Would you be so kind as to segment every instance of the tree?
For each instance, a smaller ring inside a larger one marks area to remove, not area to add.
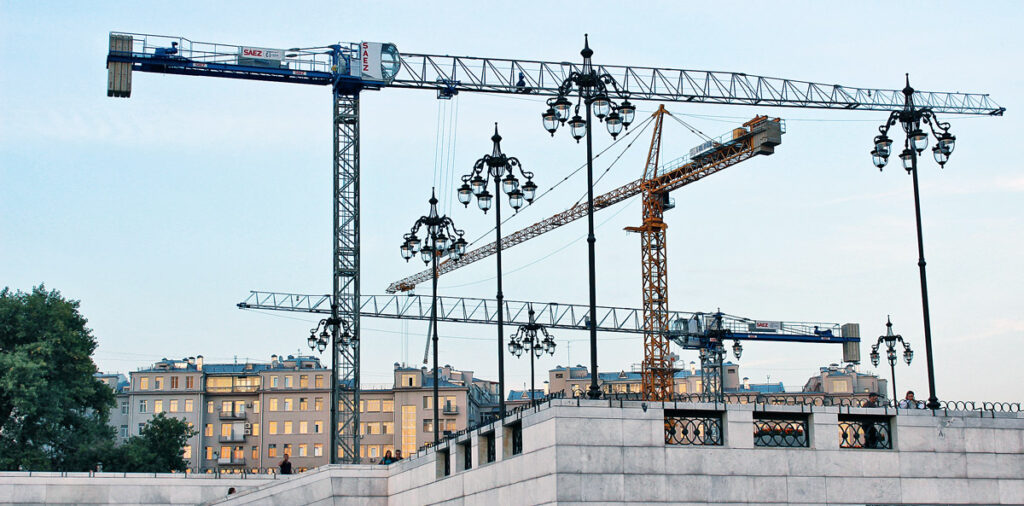
[[[186,471],[187,463],[183,458],[183,447],[189,438],[197,433],[185,421],[158,413],[144,426],[139,436],[132,436],[125,444],[110,451],[104,461],[104,470],[131,472],[157,472]]]
[[[0,444],[4,450],[0,455],[0,470],[43,470],[76,471],[92,469],[113,446],[114,430],[107,425],[110,410],[114,405],[114,393],[93,375],[98,371],[91,357],[97,345],[85,318],[78,311],[79,301],[64,299],[57,290],[47,292],[42,284],[29,293],[0,289]]]

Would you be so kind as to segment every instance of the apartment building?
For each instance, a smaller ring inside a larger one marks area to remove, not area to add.
[[[205,364],[202,355],[178,360],[162,360],[145,369],[130,373],[128,378],[118,374],[96,375],[115,391],[117,400],[109,421],[117,430],[119,442],[138,433],[157,412],[185,420],[199,432],[188,440],[183,452],[191,472],[250,473],[275,472],[284,455],[288,454],[296,472],[328,463],[330,451],[330,371],[314,356],[272,356],[269,363]],[[403,367],[396,363],[392,385],[362,389],[360,405],[361,457],[373,463],[388,451],[401,448],[407,455],[433,440],[433,380],[429,370]],[[496,383],[474,378],[472,371],[460,371],[447,366],[439,371],[440,432],[458,431],[479,423],[483,416],[495,412],[498,403]]]
[[[566,396],[582,396],[589,389],[591,377],[587,367],[580,365],[567,367],[557,366],[549,371],[548,393],[564,392]],[[641,373],[636,370],[631,371],[598,372],[598,385],[604,393],[642,393]],[[688,367],[676,372],[674,376],[674,392],[680,394],[701,394],[703,385],[701,371],[695,362],[690,362]],[[723,365],[723,385],[726,391],[738,390],[741,386],[737,364],[726,361]]]
[[[873,374],[859,372],[854,364],[848,364],[844,366],[833,363],[826,367],[821,367],[818,374],[809,378],[803,388],[804,393],[819,393],[832,395],[853,394],[866,394],[874,391],[884,398],[888,398],[888,381]]]

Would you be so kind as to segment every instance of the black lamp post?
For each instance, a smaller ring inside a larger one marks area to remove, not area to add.
[[[572,72],[560,85],[558,97],[547,100],[548,108],[542,115],[543,125],[553,136],[558,127],[568,121],[572,136],[578,143],[585,134],[587,141],[588,265],[589,269],[589,300],[590,308],[591,384],[587,393],[588,397],[596,399],[602,395],[597,383],[597,337],[595,317],[596,305],[595,243],[593,213],[592,114],[605,122],[609,133],[614,138],[634,120],[635,108],[628,100],[628,93],[621,91],[612,76],[594,69],[591,61],[592,53],[585,33],[585,46],[580,53],[584,59],[581,70]],[[609,90],[623,100],[618,106],[611,100]],[[569,98],[575,89],[577,96],[575,107]],[[580,116],[581,104],[585,110],[586,120]],[[570,108],[574,109],[570,120]]]
[[[497,305],[499,408],[499,418],[503,418],[505,413],[504,382],[504,350],[503,317],[504,313],[502,283],[501,207],[500,196],[502,192],[508,195],[510,206],[517,211],[527,202],[532,202],[536,194],[537,186],[532,180],[533,172],[524,171],[517,157],[510,157],[502,153],[500,146],[501,139],[495,122],[495,131],[491,139],[493,143],[492,153],[477,160],[469,174],[462,176],[463,185],[457,190],[459,201],[467,207],[474,195],[477,199],[478,207],[486,213],[492,206],[492,201],[496,201],[494,206],[495,214],[497,279]],[[495,192],[493,196],[487,189],[488,178],[493,179]],[[527,181],[520,187],[519,180],[515,175],[516,169]]]
[[[535,384],[534,357],[539,358],[545,353],[553,356],[556,346],[553,336],[549,334],[544,326],[535,322],[532,306],[529,310],[529,324],[519,326],[517,333],[511,336],[508,347],[510,352],[518,358],[524,351],[530,355],[530,397],[531,407],[535,402]],[[538,330],[543,336],[543,340],[538,337]]]
[[[315,350],[322,354],[330,343],[332,351],[331,404],[331,416],[330,421],[333,435],[331,439],[331,464],[336,463],[338,442],[337,412],[338,406],[338,379],[333,377],[334,362],[337,358],[338,345],[345,347],[351,345],[351,334],[348,321],[340,318],[330,317],[332,318],[321,319],[315,328],[310,329],[310,335],[307,339],[307,343],[311,350]],[[357,451],[353,460],[358,463],[359,456]],[[358,428],[358,417],[356,425]]]
[[[450,217],[439,215],[437,209],[438,201],[432,190],[429,215],[419,217],[405,237],[400,249],[402,257],[407,261],[419,252],[425,264],[431,265],[432,275],[432,295],[431,322],[433,330],[433,425],[434,445],[439,444],[438,365],[437,286],[438,272],[438,258],[446,255],[453,261],[458,261],[465,253],[468,242],[463,238],[464,232],[456,228]],[[417,233],[422,226],[427,227],[422,245]]]
[[[901,335],[894,335],[892,329],[891,317],[887,322],[887,334],[879,337],[877,342],[872,347],[870,355],[870,359],[874,367],[879,366],[880,356],[878,351],[880,344],[885,343],[886,349],[887,359],[890,365],[892,377],[893,403],[898,402],[894,367],[897,360],[897,356],[895,347],[897,342],[901,343],[904,349],[903,358],[907,365],[910,365],[914,354],[908,342],[904,341]]]
[[[887,135],[888,129],[898,122],[905,132],[904,150],[899,154],[903,167],[913,178],[914,199],[919,257],[918,264],[920,273],[929,393],[927,405],[929,409],[940,409],[935,388],[928,299],[921,219],[917,165],[918,156],[928,147],[928,135],[921,127],[922,121],[937,139],[936,146],[932,147],[933,158],[943,168],[954,148],[956,138],[949,133],[950,124],[939,120],[929,108],[916,108],[913,102],[914,89],[909,85],[909,76],[907,75],[906,87],[902,90],[905,96],[904,110],[892,112],[886,122],[879,127],[880,134],[874,138],[875,147],[871,153],[874,164],[881,170],[887,163],[892,141]]]

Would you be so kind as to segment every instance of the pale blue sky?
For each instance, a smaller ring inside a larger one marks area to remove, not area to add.
[[[1020,399],[1024,393],[1024,372],[1014,365],[1024,331],[1024,274],[1017,259],[1023,247],[1024,177],[1012,149],[1021,124],[1022,6],[1018,3],[744,3],[710,4],[594,2],[586,14],[547,2],[362,2],[180,2],[147,4],[115,2],[3,2],[0,8],[0,285],[26,289],[41,282],[79,300],[100,343],[95,359],[102,370],[126,372],[160,359],[202,354],[215,361],[266,360],[271,353],[303,353],[311,316],[258,314],[233,307],[253,289],[322,293],[330,291],[331,161],[330,94],[327,88],[135,73],[132,99],[106,98],[104,61],[109,30],[183,36],[193,40],[272,47],[316,46],[342,41],[390,41],[406,52],[577,61],[583,32],[590,32],[596,62],[733,71],[855,86],[900,88],[906,71],[918,89],[988,93],[1009,112],[1002,118],[946,116],[959,143],[945,170],[927,161],[921,179],[937,380],[942,399]],[[761,112],[787,119],[789,132],[773,157],[759,157],[674,193],[678,206],[667,214],[672,309],[715,310],[762,319],[859,322],[866,340],[883,333],[886,314],[918,352],[912,366],[898,365],[898,386],[924,393],[926,386],[911,181],[897,166],[878,173],[867,154],[884,113],[668,104],[668,109],[713,136]],[[450,167],[458,177],[489,149],[492,122],[500,122],[506,152],[521,158],[544,190],[584,162],[585,151],[563,132],[551,139],[541,126],[542,100],[467,94],[440,104],[431,91],[387,90],[362,94],[363,292],[382,293],[389,282],[417,271],[423,264],[404,263],[397,252],[402,235],[425,208],[435,176],[438,116],[458,117]],[[585,222],[581,221],[506,253],[506,298],[586,303]],[[636,200],[598,214],[599,304],[640,307],[639,239],[621,230],[640,221]],[[741,362],[741,374],[798,388],[818,367],[840,359],[839,346],[748,344]],[[495,379],[494,328],[443,324],[441,361]],[[366,319],[364,325],[364,383],[389,382],[391,363],[404,360],[401,322]],[[485,260],[441,280],[443,294],[493,298],[493,262]],[[506,229],[518,229],[563,209],[585,190],[578,176],[514,220]],[[640,337],[604,336],[600,350],[602,370],[624,369],[642,360]],[[630,150],[597,187],[603,192],[640,176],[646,140]],[[584,333],[556,332],[560,351],[537,368],[588,361]],[[459,207],[449,213],[474,239],[490,227],[493,216]],[[676,125],[665,128],[665,157],[681,156],[700,140]],[[422,359],[426,324],[412,322],[407,357],[414,364]],[[507,359],[509,387],[528,383],[528,361]],[[648,116],[658,104],[642,103],[639,115]],[[598,150],[611,141],[599,134]]]

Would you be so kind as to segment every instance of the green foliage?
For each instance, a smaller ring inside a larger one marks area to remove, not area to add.
[[[57,290],[47,292],[41,284],[29,293],[0,289],[0,444],[4,450],[0,455],[0,470],[43,470],[76,471],[92,469],[113,444],[114,432],[107,424],[110,409],[114,404],[114,393],[92,375],[98,371],[90,356],[98,345],[86,325],[87,320],[78,312],[79,301],[65,300]]]
[[[159,413],[150,420],[141,431],[141,435],[130,438],[124,445],[112,449],[104,460],[104,471],[143,472],[157,472],[186,471],[187,463],[183,458],[183,447],[189,438],[197,433],[185,421]]]

